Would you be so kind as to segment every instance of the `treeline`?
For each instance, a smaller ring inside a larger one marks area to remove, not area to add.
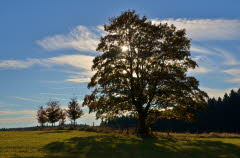
[[[54,123],[59,122],[59,126],[63,128],[65,124],[67,116],[71,121],[72,127],[76,127],[76,120],[80,118],[83,114],[83,112],[78,103],[77,98],[72,98],[70,102],[68,104],[68,109],[64,109],[60,107],[60,105],[58,101],[50,101],[48,102],[46,107],[40,106],[37,112],[37,117],[38,121],[43,128],[46,123],[50,123],[53,127],[56,124]]]
[[[207,110],[203,112],[199,112],[197,121],[193,123],[187,123],[179,120],[173,119],[162,119],[158,120],[156,124],[151,128],[159,131],[170,132],[168,131],[175,132],[191,132],[195,133],[206,132],[227,132],[240,133],[240,88],[236,91],[232,90],[229,94],[226,93],[223,98],[219,97],[220,98],[208,98],[208,105],[209,105]],[[115,128],[126,128],[135,127],[137,122],[136,118],[132,117],[122,117],[111,121],[104,122],[100,125],[105,126],[109,126]]]

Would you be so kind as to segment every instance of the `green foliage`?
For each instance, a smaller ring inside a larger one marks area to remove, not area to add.
[[[228,137],[222,138],[213,137],[205,138],[201,138],[196,135],[182,134],[172,134],[168,138],[166,133],[160,135],[155,138],[143,139],[132,136],[123,136],[119,135],[88,132],[70,130],[68,131],[62,130],[64,131],[16,131],[0,132],[0,158],[7,158],[57,158],[102,158],[110,157],[119,158],[154,158],[158,157],[165,158],[218,158],[222,157],[231,158],[235,158],[240,157],[240,141],[239,137],[233,138]]]
[[[59,104],[59,102],[57,101],[49,101],[47,104],[46,110],[48,119],[49,122],[53,124],[52,125],[56,122],[59,121],[60,112],[61,110]]]
[[[60,109],[59,116],[60,123],[61,127],[63,127],[65,123],[67,114],[63,109]]]
[[[71,98],[71,100],[68,105],[68,110],[66,110],[67,113],[69,118],[72,120],[73,120],[74,124],[74,127],[76,123],[74,122],[83,115],[83,112],[78,103],[77,98]]]
[[[92,69],[96,72],[87,86],[92,89],[92,95],[86,95],[83,104],[88,106],[91,112],[96,111],[97,118],[101,118],[107,120],[129,113],[137,116],[139,120],[139,129],[143,132],[147,132],[146,127],[146,120],[150,117],[152,113],[159,113],[158,116],[172,118],[183,119],[187,121],[192,121],[194,117],[194,113],[200,109],[204,108],[207,104],[205,100],[207,98],[207,94],[198,88],[199,83],[194,77],[185,75],[189,69],[193,69],[198,65],[190,57],[190,41],[186,36],[185,30],[177,30],[175,26],[164,24],[154,24],[145,17],[141,17],[133,11],[127,11],[115,18],[111,18],[108,25],[104,25],[104,28],[107,33],[101,40],[96,50],[104,53],[96,57],[93,61]]]
[[[37,112],[37,118],[38,122],[41,124],[42,128],[46,122],[48,122],[47,112],[46,111],[43,106],[40,106],[38,111]]]

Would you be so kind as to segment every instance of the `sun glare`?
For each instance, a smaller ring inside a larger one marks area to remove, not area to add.
[[[124,52],[128,50],[128,47],[126,46],[122,46],[121,48],[123,52]]]

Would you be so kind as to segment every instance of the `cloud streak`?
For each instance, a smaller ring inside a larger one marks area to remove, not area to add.
[[[70,49],[74,49],[80,51],[91,52],[95,52],[98,44],[99,42],[100,37],[103,33],[102,27],[98,26],[91,29],[81,25],[79,26],[78,26],[65,35],[56,35],[47,37],[42,40],[37,41],[37,44],[48,50]]]
[[[33,115],[37,112],[33,110],[28,110],[14,111],[7,110],[3,111],[0,111],[0,116],[9,115]]]
[[[47,67],[58,66],[64,66],[64,65],[82,69],[90,71],[89,70],[91,69],[92,61],[94,58],[93,56],[79,55],[65,55],[61,56],[43,59],[31,58],[24,60],[0,60],[0,69],[23,69],[31,67],[35,65],[43,66]]]
[[[187,19],[164,19],[166,20],[152,19],[153,23],[157,23],[161,22],[162,23],[166,23],[175,25],[178,29],[186,29],[187,35],[191,38],[196,41],[211,40],[239,40],[240,38],[240,34],[239,30],[240,26],[240,20],[238,19]]]
[[[157,19],[152,19],[151,21],[156,24],[157,23],[166,23],[175,25],[179,29],[186,29],[187,36],[191,38],[195,41],[214,40],[240,40],[240,34],[239,30],[240,26],[240,19],[165,19],[161,20]],[[80,51],[91,52],[96,52],[96,49],[99,42],[100,37],[104,35],[105,33],[102,26],[88,27],[81,25],[79,25],[66,34],[55,35],[46,37],[43,39],[37,41],[37,44],[47,50],[52,51],[63,49],[72,49]],[[192,51],[200,52],[209,54],[210,52],[196,47],[192,47]]]
[[[66,66],[77,69],[74,71],[62,71],[67,73],[74,74],[67,79],[60,82],[88,82],[93,74],[91,70],[92,62],[94,58],[93,56],[79,55],[62,55],[62,56],[47,58],[43,59],[31,58],[24,60],[0,60],[0,69],[24,69],[29,68],[34,66],[51,67],[62,66]],[[15,98],[17,99],[29,101],[34,101],[32,100],[26,100],[26,98],[16,97]]]
[[[240,83],[240,68],[231,68],[233,69],[229,69],[223,70],[223,72],[229,75],[230,75],[231,79],[229,79],[225,80],[231,83]]]
[[[13,98],[20,100],[34,102],[40,102],[38,100],[30,99],[32,98],[27,98],[23,97],[13,96]]]

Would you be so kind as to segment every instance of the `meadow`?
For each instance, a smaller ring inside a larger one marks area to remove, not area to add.
[[[45,157],[50,158],[66,158],[70,157],[77,158],[113,158],[149,158],[153,157],[170,158],[235,158],[240,158],[240,135],[220,135],[176,134],[171,133],[169,137],[166,133],[155,133],[156,137],[152,138],[141,139],[133,135],[128,135],[112,134],[72,130],[54,130],[50,131],[4,131],[0,132],[0,158],[41,158]]]

